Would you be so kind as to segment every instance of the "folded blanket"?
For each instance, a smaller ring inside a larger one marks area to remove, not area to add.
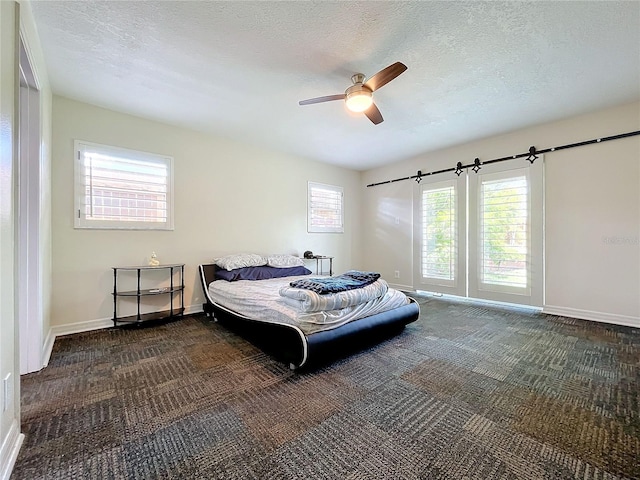
[[[294,288],[288,286],[282,287],[279,291],[283,302],[299,311],[303,313],[309,313],[341,309],[361,304],[384,296],[388,290],[388,284],[384,279],[379,279],[373,283],[360,288],[338,293],[321,295],[309,290]]]
[[[351,270],[343,274],[335,277],[320,278],[302,279],[294,281],[290,283],[291,287],[309,290],[313,291],[319,294],[325,294],[341,292],[361,288],[374,282],[380,278],[380,274],[375,272],[366,272]]]

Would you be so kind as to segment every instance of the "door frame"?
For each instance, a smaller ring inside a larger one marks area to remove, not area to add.
[[[529,164],[520,159],[484,166],[477,174],[469,176],[468,193],[468,236],[469,242],[468,265],[468,294],[470,298],[538,307],[542,307],[544,300],[544,251],[544,156],[540,154],[538,158],[533,164]],[[528,185],[528,221],[529,225],[528,246],[529,257],[528,266],[528,283],[527,288],[520,291],[504,289],[493,289],[487,285],[483,285],[480,279],[480,235],[479,231],[480,225],[480,187],[483,175],[501,175],[508,176],[510,171],[525,171]]]
[[[41,107],[40,84],[37,77],[28,43],[21,31],[19,38],[19,83],[18,126],[18,146],[16,212],[16,313],[18,321],[20,370],[21,374],[37,371],[43,367],[43,298],[41,240],[41,211],[42,199],[41,176],[42,170],[41,131]]]
[[[420,183],[414,187],[414,199],[413,203],[414,225],[413,233],[414,249],[413,268],[414,276],[413,281],[414,289],[444,294],[455,295],[464,297],[467,293],[467,266],[466,207],[467,199],[466,172],[461,176],[452,176],[448,179],[441,176],[423,177]],[[422,273],[422,194],[424,187],[429,185],[440,186],[454,185],[455,189],[456,243],[454,280],[452,281],[425,278]]]

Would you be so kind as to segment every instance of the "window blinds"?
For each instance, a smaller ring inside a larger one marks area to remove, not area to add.
[[[330,232],[339,233],[344,231],[343,212],[343,189],[339,187],[308,182],[308,232]]]
[[[422,193],[422,236],[421,269],[423,278],[430,278],[451,281],[455,280],[456,235],[455,188],[451,185],[443,188],[424,189]]]
[[[170,228],[171,220],[171,158],[165,157],[82,143],[77,150],[78,160],[77,210],[80,227],[111,228]]]
[[[528,191],[527,177],[523,175],[509,178],[482,181],[480,196],[480,257],[481,263],[480,279],[482,283],[512,287],[528,287],[529,226]]]

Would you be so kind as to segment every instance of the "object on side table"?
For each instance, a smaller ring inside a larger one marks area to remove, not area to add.
[[[149,266],[159,266],[160,264],[159,260],[158,260],[155,252],[152,252],[149,262]]]

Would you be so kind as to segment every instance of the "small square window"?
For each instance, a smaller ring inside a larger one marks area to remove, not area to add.
[[[308,185],[308,233],[344,233],[344,196],[342,187],[309,182]]]
[[[75,228],[158,230],[173,230],[173,161],[171,157],[80,141],[75,141]]]

